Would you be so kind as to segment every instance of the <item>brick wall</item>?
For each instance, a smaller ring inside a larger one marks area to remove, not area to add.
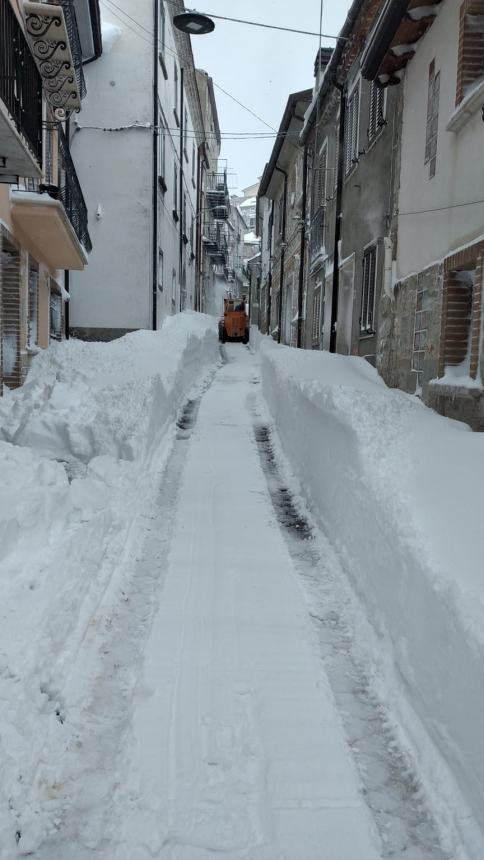
[[[460,22],[456,100],[456,105],[460,104],[466,94],[467,89],[475,82],[484,76],[484,0],[465,0],[460,9]]]
[[[484,241],[450,256],[445,260],[443,294],[441,341],[439,357],[438,373],[440,377],[444,375],[446,366],[457,366],[465,360],[470,345],[470,360],[469,373],[472,378],[476,378],[479,368],[482,332],[482,313],[481,309],[483,274]]]

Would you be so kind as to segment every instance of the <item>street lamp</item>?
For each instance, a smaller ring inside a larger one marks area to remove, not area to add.
[[[200,35],[207,34],[213,31],[215,27],[215,25],[211,18],[203,14],[196,12],[184,12],[174,16],[173,21],[176,28],[189,35]]]

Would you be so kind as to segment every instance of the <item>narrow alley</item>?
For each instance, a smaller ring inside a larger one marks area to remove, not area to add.
[[[60,790],[58,829],[32,854],[39,860],[158,858],[165,860],[202,860],[216,855],[233,860],[371,860],[378,858],[446,859],[411,766],[401,751],[384,708],[369,691],[368,674],[352,636],[345,576],[334,550],[292,491],[261,392],[258,359],[252,349],[231,343],[222,348],[223,362],[202,397],[189,400],[178,416],[176,438],[162,478],[158,503],[123,592],[125,615],[94,638],[93,647],[109,656],[97,671],[95,690],[83,719],[74,793]],[[110,678],[123,662],[138,679],[121,694]],[[129,632],[136,638],[146,635],[137,667]],[[112,719],[121,709],[130,714],[129,725]],[[112,739],[113,729],[120,732],[117,745]]]

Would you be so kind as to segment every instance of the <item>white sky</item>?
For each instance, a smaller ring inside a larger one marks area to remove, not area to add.
[[[318,37],[291,34],[217,20],[213,34],[191,38],[196,65],[206,71],[214,81],[251,109],[274,128],[278,129],[289,93],[311,88],[314,82],[313,70],[319,42]],[[196,7],[199,11],[247,19],[317,32],[319,28],[320,0],[300,0],[299,4],[288,0],[247,0],[227,3],[227,0],[197,0]],[[274,139],[222,142],[222,157],[228,159],[230,193],[254,183],[261,175],[273,147]],[[271,132],[264,125],[216,88],[215,92],[222,135],[228,132]],[[323,11],[323,32],[336,35],[344,22],[351,0],[325,0]],[[322,38],[322,44],[334,47],[335,41]],[[192,5],[186,1],[187,9]]]

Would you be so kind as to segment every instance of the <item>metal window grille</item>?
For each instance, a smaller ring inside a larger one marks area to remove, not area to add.
[[[326,193],[327,159],[327,145],[325,144],[322,149],[317,160],[315,170],[315,174],[313,182],[313,213],[315,213],[322,207],[326,206]]]
[[[362,297],[361,305],[360,328],[362,332],[369,333],[374,333],[374,313],[375,297],[376,275],[376,246],[373,246],[364,253],[363,262]]]
[[[348,100],[347,107],[345,144],[345,175],[349,174],[358,160],[358,135],[359,117],[360,85],[358,83],[353,90]]]
[[[50,320],[50,340],[62,340],[62,297],[53,287],[52,280],[51,283],[49,304]]]
[[[370,100],[369,115],[368,138],[370,142],[377,136],[384,123],[385,93],[383,88],[372,82],[370,86]]]
[[[33,258],[29,257],[28,290],[28,340],[29,346],[36,346],[38,338],[38,310],[39,288],[39,268],[37,263]]]
[[[414,325],[414,333],[411,370],[417,374],[417,388],[421,388],[424,365],[425,351],[427,344],[427,323],[428,312],[424,308],[425,306],[426,290],[417,290],[416,307]]]
[[[313,298],[313,309],[312,332],[312,338],[313,342],[318,342],[320,338],[321,322],[321,303],[322,285],[318,282],[315,288]]]
[[[0,224],[0,278],[1,284],[0,297],[1,305],[0,322],[2,369],[3,383],[12,388],[22,385],[22,370],[20,354],[20,253],[17,247]]]
[[[439,101],[440,95],[440,72],[435,73],[435,59],[430,63],[429,70],[428,97],[427,112],[426,137],[425,156],[425,164],[429,163],[429,175],[431,179],[435,175],[436,169],[437,142],[438,134]]]

